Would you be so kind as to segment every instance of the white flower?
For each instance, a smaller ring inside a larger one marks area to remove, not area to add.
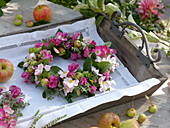
[[[50,71],[51,67],[50,65],[46,65],[43,67],[47,70],[45,71]]]
[[[23,67],[28,67],[29,63],[28,62],[24,62]]]
[[[73,91],[74,87],[77,86],[78,86],[79,80],[74,80],[71,78],[66,77],[63,82],[64,88],[63,89],[66,97],[68,93]]]
[[[64,72],[60,70],[59,70],[58,74],[60,75],[60,78],[63,78],[67,76],[68,72],[64,71],[66,72]]]
[[[38,77],[36,75],[34,80],[36,84],[36,85],[40,83],[40,81],[38,81]]]
[[[42,63],[40,64],[39,64],[37,68],[36,67],[34,75],[38,75],[42,74],[43,70],[43,66],[44,67]]]
[[[96,56],[96,57],[95,61],[98,62],[102,62],[103,61],[101,57],[100,56]]]
[[[98,90],[101,92],[103,92],[108,91],[106,90],[110,88],[112,84],[116,84],[114,80],[106,80],[105,82],[105,78],[107,77],[103,76],[101,77],[100,77],[98,81],[100,85],[100,89]]]
[[[92,66],[92,70],[96,75],[101,76],[103,75],[99,73],[99,70]]]
[[[35,59],[36,57],[35,53],[30,53],[27,58],[30,59]]]
[[[92,40],[90,36],[88,37],[84,37],[83,40],[85,44],[90,44],[90,43]]]

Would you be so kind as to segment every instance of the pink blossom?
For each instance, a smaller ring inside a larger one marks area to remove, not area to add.
[[[20,95],[22,95],[21,89],[18,87],[14,85],[12,85],[12,87],[11,85],[9,89],[12,95],[12,97],[16,98],[17,97]]]
[[[110,54],[116,54],[117,52],[117,50],[115,49],[110,49]]]
[[[44,43],[38,42],[37,42],[35,46],[36,48],[40,48],[43,44]]]
[[[90,48],[86,47],[85,48],[83,56],[85,57],[89,57],[88,56],[90,53],[89,49]]]
[[[107,71],[102,74],[105,76],[105,80],[109,80],[110,76],[110,72],[108,71]]]
[[[93,50],[92,48],[92,53],[95,53],[97,57],[98,56],[102,56],[103,55],[102,51],[101,46],[96,46]]]
[[[164,7],[162,3],[161,5],[159,2],[159,0],[141,0],[139,3],[139,8],[138,6],[137,10],[142,20],[146,20],[148,18],[154,17],[154,15],[156,15],[160,17],[161,16],[163,15],[160,13],[159,14],[159,10],[160,10]]]
[[[85,85],[87,83],[87,79],[85,77],[81,77],[80,81],[80,85]]]
[[[101,47],[103,55],[103,56],[107,57],[107,54],[111,53],[110,52],[110,48],[109,50],[108,46],[104,45],[102,46]]]
[[[50,52],[51,51],[46,50],[42,50],[41,49],[40,54],[42,54],[42,57],[40,58],[45,59],[49,59],[51,63],[53,61],[53,57]]]
[[[11,118],[13,119],[11,119],[8,121],[9,127],[10,128],[15,128],[16,124],[17,123],[15,119]]]
[[[65,37],[69,34],[66,33],[58,32],[55,38],[56,39],[60,40],[61,41],[66,41],[69,40]]]
[[[76,75],[74,72],[68,72],[67,77],[72,78]]]
[[[37,68],[36,67],[34,75],[41,75],[43,71],[44,66],[41,62],[41,64],[39,64]]]
[[[51,88],[54,88],[58,86],[59,78],[60,77],[54,76],[50,76],[50,81],[49,81],[47,86]]]
[[[4,121],[0,121],[0,128],[8,128],[8,123],[7,125]]]
[[[6,117],[5,110],[1,108],[0,109],[0,120],[2,120]],[[1,125],[0,124],[0,126],[1,126]]]
[[[18,98],[17,104],[18,103],[19,103],[23,102],[24,98]]]
[[[50,44],[47,42],[46,41],[43,45],[46,47],[48,47]]]
[[[92,45],[96,46],[97,43],[93,40],[89,43]]]
[[[0,89],[0,95],[2,95],[2,93],[3,89],[1,87]]]
[[[72,46],[71,43],[73,42],[67,42],[64,44],[67,50],[68,49]]]
[[[14,110],[12,110],[8,104],[5,104],[3,107],[3,108],[5,111],[5,112],[9,114],[13,114]]]
[[[80,33],[78,32],[76,32],[71,36],[72,40],[77,40],[80,35]]]
[[[68,68],[69,72],[73,72],[79,68],[79,64],[76,64],[75,62],[70,65],[68,65]]]
[[[71,54],[70,58],[74,61],[78,60],[76,59],[81,59],[82,58],[81,55],[78,54],[74,52],[71,52]]]
[[[92,86],[90,86],[91,90],[90,93],[92,93],[96,92],[97,88],[98,87]]]
[[[55,38],[49,40],[49,41],[54,43],[55,46],[57,46],[62,42],[58,39],[53,39]]]

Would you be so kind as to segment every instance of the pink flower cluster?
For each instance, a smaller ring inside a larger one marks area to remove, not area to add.
[[[109,49],[108,46],[104,45],[100,46],[96,46],[93,50],[92,48],[92,53],[95,53],[97,55],[95,56],[106,57],[110,54],[116,54],[116,50],[114,49]]]
[[[41,50],[40,53],[42,55],[41,59],[49,59],[51,63],[53,60],[53,56],[52,56],[50,51],[46,50]]]
[[[24,82],[27,83],[32,83],[30,80],[31,74],[28,72],[23,72],[21,76],[23,78],[25,78]]]
[[[157,15],[160,19],[160,15],[161,17],[162,15],[160,12],[159,14],[159,10],[163,9],[164,5],[159,3],[159,0],[141,0],[139,3],[139,7],[137,9],[138,12],[141,17],[142,20],[146,20],[146,19],[154,17],[154,15]]]
[[[49,81],[47,86],[51,88],[53,88],[57,87],[59,81],[59,77],[55,76],[50,76],[50,81]]]

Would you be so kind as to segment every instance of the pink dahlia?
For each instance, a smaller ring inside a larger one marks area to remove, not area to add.
[[[159,0],[142,0],[138,3],[139,5],[139,7],[137,9],[138,12],[141,17],[142,20],[146,20],[147,18],[152,17],[155,15],[157,15],[159,17],[163,15],[160,13],[159,14],[159,10],[161,10],[164,6],[164,5],[159,3]]]

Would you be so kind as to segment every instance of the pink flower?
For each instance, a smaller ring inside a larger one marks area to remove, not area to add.
[[[90,48],[86,47],[85,48],[83,56],[85,57],[89,57],[88,56],[90,53],[89,49]]]
[[[80,33],[76,32],[71,36],[72,40],[77,40],[80,35]]]
[[[76,75],[74,72],[68,72],[67,77],[72,78]]]
[[[8,123],[7,125],[4,121],[0,121],[0,128],[8,128]]]
[[[70,65],[68,65],[68,70],[71,72],[73,72],[79,68],[79,64],[76,64],[75,62]]]
[[[110,52],[110,48],[109,50],[108,46],[104,45],[102,46],[101,47],[103,55],[103,56],[107,57],[107,54],[111,53]]]
[[[50,52],[51,51],[46,50],[42,50],[41,49],[40,54],[42,54],[42,57],[40,58],[45,59],[49,59],[51,63],[53,61],[53,57]]]
[[[96,92],[97,88],[98,87],[92,86],[90,86],[91,90],[90,93],[92,93]]]
[[[71,54],[70,58],[74,61],[78,60],[76,59],[81,59],[82,58],[81,55],[78,54],[74,52],[71,52]]]
[[[37,68],[36,67],[34,75],[41,75],[43,71],[44,66],[41,62],[41,64],[39,64]]]
[[[0,120],[1,120],[5,119],[6,115],[6,114],[4,109],[0,108]],[[1,126],[1,125],[0,124],[0,126]]]
[[[95,49],[92,49],[92,53],[95,53],[97,57],[98,56],[102,56],[103,55],[102,51],[101,46],[96,46]]]
[[[0,89],[0,95],[2,95],[2,93],[3,89],[1,87]]]
[[[50,81],[49,81],[47,86],[51,88],[54,88],[58,86],[59,78],[60,77],[54,76],[50,76]]]
[[[115,49],[110,49],[110,54],[116,54],[117,52],[117,50]]]
[[[60,40],[56,39],[50,39],[49,41],[54,43],[55,46],[57,46],[62,42]]]
[[[66,41],[69,40],[65,37],[69,34],[66,33],[58,32],[55,38],[56,39],[60,40],[61,41]]]
[[[35,46],[36,48],[40,48],[43,44],[44,43],[38,42],[37,42]]]
[[[8,103],[4,105],[3,108],[4,109],[6,113],[11,114],[15,113],[14,112],[14,110],[12,110],[8,104]]]
[[[107,71],[102,74],[105,76],[105,80],[109,80],[110,76],[110,72],[108,71]]]
[[[87,83],[87,79],[85,77],[81,77],[80,81],[80,85],[85,85]]]
[[[15,119],[11,118],[13,119],[11,119],[8,121],[9,127],[10,128],[15,128],[16,124],[17,123]]]
[[[11,85],[9,89],[12,95],[12,97],[16,98],[17,97],[20,95],[22,95],[21,89],[18,87],[14,85],[12,85],[12,87]]]
[[[159,11],[160,10],[164,7],[163,4],[161,4],[160,5],[159,0],[141,0],[139,3],[139,7],[137,9],[138,12],[141,17],[142,20],[146,20],[148,18],[154,17],[154,15],[157,15],[158,17],[162,16],[161,12],[160,14]]]
[[[92,45],[96,46],[97,43],[93,40],[89,43]]]
[[[43,44],[45,47],[48,47],[50,44],[47,42]]]
[[[19,103],[23,102],[24,98],[18,98],[17,104],[18,103]]]
[[[71,43],[73,42],[67,42],[64,44],[67,50],[68,49],[72,46]]]

